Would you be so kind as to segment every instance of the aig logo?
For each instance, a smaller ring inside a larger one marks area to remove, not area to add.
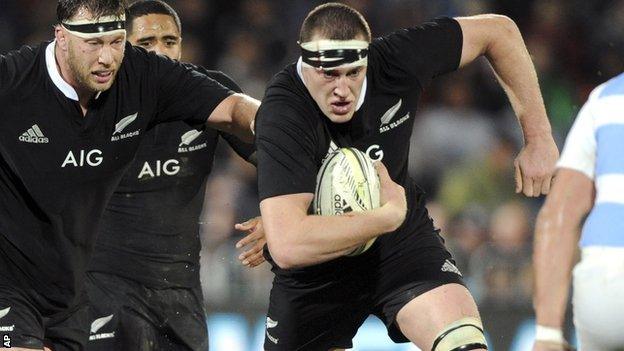
[[[137,178],[140,179],[144,177],[151,177],[149,178],[159,177],[163,175],[169,176],[173,176],[177,174],[180,170],[179,161],[175,159],[170,159],[165,161],[157,160],[154,165],[150,165],[149,161],[145,162]]]
[[[373,144],[367,148],[366,153],[369,158],[374,161],[382,161],[384,156],[384,153],[379,144]]]
[[[94,149],[92,150],[80,150],[75,153],[70,150],[67,155],[61,167],[64,168],[67,166],[80,167],[87,166],[96,167],[100,165],[103,161],[102,151],[98,149]]]

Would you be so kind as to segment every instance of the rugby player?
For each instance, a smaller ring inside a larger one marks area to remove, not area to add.
[[[475,304],[427,212],[423,192],[407,175],[409,143],[419,96],[433,78],[466,65],[482,55],[489,60],[507,93],[524,133],[525,145],[516,159],[517,189],[529,197],[547,193],[558,153],[546,114],[535,71],[518,28],[511,19],[498,15],[483,15],[461,18],[441,18],[417,27],[402,29],[372,41],[368,24],[356,10],[340,3],[327,3],[312,10],[302,24],[299,40],[301,57],[275,76],[268,87],[256,121],[256,142],[261,213],[268,243],[267,261],[272,263],[275,275],[269,303],[264,350],[329,350],[350,348],[357,329],[371,313],[386,322],[390,337],[396,342],[412,342],[423,350],[450,351],[487,349],[481,321]],[[337,147],[354,146],[376,160],[381,184],[382,207],[373,210],[338,216],[315,216],[308,212],[315,188],[316,175],[324,158]],[[378,238],[369,250],[358,256],[345,256],[372,238]]]
[[[204,200],[206,180],[212,169],[216,145],[220,135],[247,161],[254,153],[253,144],[243,144],[232,136],[201,125],[192,126],[182,121],[158,124],[147,131],[137,151],[137,155],[105,209],[98,237],[86,280],[91,317],[82,328],[90,334],[86,350],[208,350],[208,338],[199,271],[200,240],[199,235],[199,218]],[[159,0],[143,0],[131,4],[127,11],[127,30],[129,43],[179,61],[182,53],[182,30],[179,16],[171,6]],[[240,88],[223,73],[193,66],[193,69],[212,78],[233,91],[240,92]],[[252,262],[256,266],[262,259],[261,248],[265,241],[261,237],[252,248],[257,253]]]
[[[234,133],[245,141],[254,140],[250,127],[259,103],[255,100],[226,88],[212,79],[177,62],[132,46],[126,42],[125,17],[126,6],[124,0],[59,0],[57,4],[57,24],[54,28],[54,40],[32,47],[26,46],[0,57],[0,102],[3,107],[0,120],[0,269],[0,309],[3,346],[17,350],[42,349],[46,345],[54,350],[81,350],[85,339],[79,319],[88,319],[83,282],[104,208],[133,159],[146,131],[159,123],[183,120],[192,125],[202,124]],[[79,316],[74,325],[62,325],[72,315]]]
[[[624,304],[622,297],[624,285],[624,160],[622,156],[624,137],[624,120],[621,109],[624,105],[624,75],[621,74],[596,88],[580,111],[567,137],[561,156],[552,190],[548,196],[537,218],[534,242],[534,271],[535,275],[534,304],[536,315],[536,339],[533,351],[561,351],[570,349],[563,335],[563,326],[571,280],[573,287],[572,302],[575,328],[580,351],[607,351],[624,349],[624,336],[622,332]],[[574,267],[577,246],[581,247],[581,260]]]

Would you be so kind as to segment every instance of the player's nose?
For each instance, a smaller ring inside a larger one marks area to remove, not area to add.
[[[346,76],[342,76],[337,79],[336,80],[336,85],[334,89],[334,93],[336,96],[343,97],[347,97],[349,93],[349,88]]]

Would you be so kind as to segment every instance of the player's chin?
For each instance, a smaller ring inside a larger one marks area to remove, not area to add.
[[[111,79],[105,82],[99,82],[95,80],[91,81],[91,87],[90,85],[91,90],[98,92],[105,91],[109,89],[110,89],[113,84],[114,80],[113,76]]]
[[[348,122],[353,118],[354,112],[355,111],[350,111],[347,113],[343,114],[339,114],[330,111],[330,112],[325,115],[334,123],[344,123]]]

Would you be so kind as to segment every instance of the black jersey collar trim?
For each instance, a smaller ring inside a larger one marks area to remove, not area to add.
[[[355,111],[358,111],[364,103],[367,89],[367,77],[365,77],[364,80],[362,88],[356,107]],[[300,79],[304,84],[305,86],[305,81],[302,72],[302,65],[303,61],[301,56],[299,58],[296,64],[296,70],[298,75]]]
[[[56,41],[54,40],[47,46],[45,54],[46,65],[48,74],[55,85],[66,97],[70,99],[75,101],[79,101],[77,93],[73,87],[62,78],[59,71],[56,63],[55,52],[55,47]]]

